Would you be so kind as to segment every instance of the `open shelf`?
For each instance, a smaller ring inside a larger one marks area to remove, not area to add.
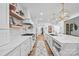
[[[19,20],[24,20],[25,18],[25,17],[17,13],[16,11],[18,8],[17,9],[17,4],[16,3],[14,4],[10,3],[12,4],[9,4],[9,12],[11,16],[17,18]],[[19,11],[19,10],[18,9],[18,11]]]
[[[15,11],[11,10],[10,13],[10,15],[18,19],[19,20],[24,20],[26,18],[16,13]]]

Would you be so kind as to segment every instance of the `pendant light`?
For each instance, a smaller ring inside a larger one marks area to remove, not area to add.
[[[59,18],[60,20],[64,20],[69,17],[69,14],[68,9],[67,11],[64,7],[64,3],[61,3],[61,10],[59,12]]]

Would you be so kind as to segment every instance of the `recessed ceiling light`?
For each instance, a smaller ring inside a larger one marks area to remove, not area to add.
[[[42,12],[40,12],[40,15],[43,16],[45,14]]]

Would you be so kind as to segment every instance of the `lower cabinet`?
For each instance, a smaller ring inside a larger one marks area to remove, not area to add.
[[[5,55],[8,56],[28,56],[28,55],[32,49],[32,48],[34,41],[33,42],[32,37],[29,37],[29,38],[24,41],[24,42],[14,49],[7,54]]]
[[[30,52],[30,39],[27,39],[27,40],[22,43],[24,44],[21,44],[21,56],[28,56],[28,55]]]
[[[53,42],[53,38],[49,37],[51,36],[46,35],[46,40],[52,50],[53,44],[54,46]]]
[[[20,56],[20,46],[16,48],[11,51],[6,55],[8,56]]]
[[[21,56],[28,56],[28,55],[32,49],[33,46],[35,42],[32,37],[30,37],[25,41],[24,40],[23,44],[21,44]]]
[[[27,45],[23,44],[21,46],[21,56],[27,56],[28,54],[28,49]]]
[[[54,42],[53,38],[48,35],[46,35],[46,40],[50,47],[54,55],[54,56],[58,56],[59,55],[54,45],[55,45]]]

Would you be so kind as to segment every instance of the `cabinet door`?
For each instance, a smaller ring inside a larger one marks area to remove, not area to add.
[[[49,39],[47,34],[44,36],[46,36],[46,40],[49,45]]]
[[[27,56],[28,54],[28,45],[27,47],[28,43],[26,40],[24,43],[23,41],[23,44],[21,46],[21,56]]]
[[[31,51],[34,43],[33,37],[31,37],[29,38],[30,42],[30,49]]]
[[[20,56],[21,52],[20,54],[20,46],[16,48],[7,55],[8,56]]]
[[[28,56],[28,55],[32,49],[34,42],[32,39],[34,38],[30,37],[27,39],[26,38],[26,42],[25,40],[21,46],[21,56]]]
[[[47,36],[47,41],[51,49],[53,46],[53,38],[49,36]]]
[[[25,40],[21,46],[21,56],[27,56],[30,52],[31,48],[30,50],[30,44],[31,46],[30,42],[30,38],[28,38],[27,40],[26,38],[26,42]]]

